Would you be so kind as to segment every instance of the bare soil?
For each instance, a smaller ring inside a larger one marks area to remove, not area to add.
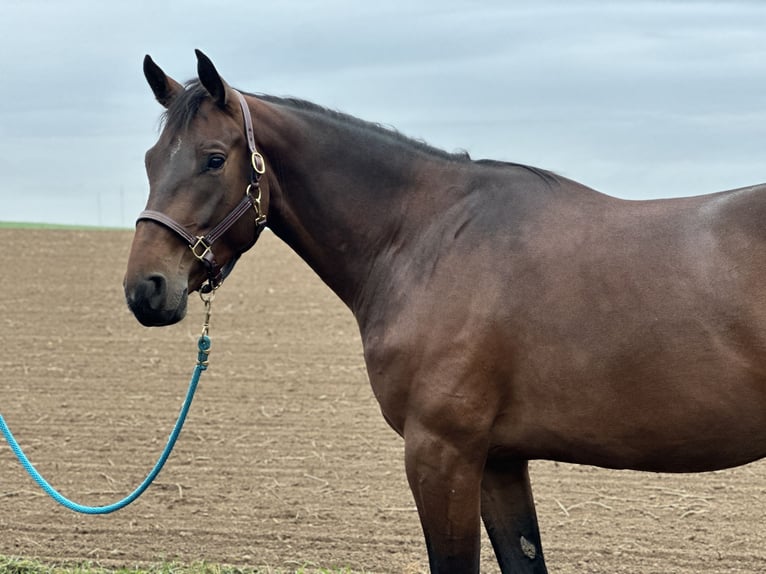
[[[222,562],[236,565],[296,568],[303,566],[344,567],[371,572],[422,572],[428,567],[418,520],[403,472],[402,440],[384,423],[367,381],[356,325],[351,314],[288,248],[267,232],[219,292],[213,311],[211,368],[205,373],[180,442],[157,482],[132,506],[111,516],[79,516],[51,502],[26,475],[5,443],[0,444],[0,554],[60,561],[94,561],[110,565],[131,565],[165,560]],[[128,231],[0,230],[2,257],[0,284],[0,411],[41,473],[67,496],[85,504],[108,504],[130,492],[153,466],[178,413],[195,360],[202,305],[190,299],[190,315],[181,325],[160,329],[141,328],[124,305],[121,283],[131,238]],[[532,463],[532,476],[549,569],[553,573],[758,573],[766,571],[766,461],[718,473],[671,475],[614,471],[539,461]],[[499,571],[485,538],[483,572]]]

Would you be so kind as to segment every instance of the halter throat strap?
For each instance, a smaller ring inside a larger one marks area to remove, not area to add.
[[[206,235],[196,235],[167,215],[155,210],[144,210],[139,215],[136,221],[149,220],[161,224],[177,234],[187,245],[198,260],[204,265],[207,275],[207,282],[199,289],[205,293],[217,289],[231,270],[241,253],[234,256],[230,262],[224,266],[220,266],[216,260],[213,250],[213,244],[221,237],[246,213],[252,208],[255,212],[255,231],[253,244],[266,224],[266,215],[263,210],[261,200],[260,178],[265,172],[265,161],[256,148],[251,114],[244,96],[236,90],[232,90],[237,96],[242,111],[248,148],[250,152],[250,179],[242,200],[214,227]]]

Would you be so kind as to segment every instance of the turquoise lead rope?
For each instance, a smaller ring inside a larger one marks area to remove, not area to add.
[[[202,334],[198,341],[198,356],[197,363],[190,381],[187,393],[177,420],[165,446],[157,462],[141,484],[130,494],[121,500],[112,504],[101,506],[89,506],[76,503],[62,495],[44,479],[24,453],[5,422],[4,418],[0,414],[0,430],[6,439],[17,458],[34,481],[54,500],[70,510],[85,514],[107,514],[121,509],[133,502],[143,493],[159,474],[172,451],[179,436],[190,408],[201,374],[208,366],[208,360],[211,344],[208,334],[210,311],[211,295],[207,299],[203,298],[206,310],[205,321]]]

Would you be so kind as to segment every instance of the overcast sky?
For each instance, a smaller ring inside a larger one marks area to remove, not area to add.
[[[131,227],[148,194],[142,154],[156,141],[160,109],[143,78],[141,63],[146,52],[179,81],[195,74],[194,47],[206,52],[229,83],[248,91],[299,97],[387,125],[449,151],[464,149],[474,157],[489,157],[541,166],[613,195],[634,199],[705,193],[766,181],[766,1],[527,1],[387,0],[383,2],[340,0],[205,1],[1,0],[0,25],[0,221],[34,221]]]

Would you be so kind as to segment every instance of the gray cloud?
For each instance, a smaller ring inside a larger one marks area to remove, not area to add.
[[[184,80],[194,73],[193,47],[204,49],[231,83],[249,91],[298,96],[384,124],[447,149],[467,149],[472,155],[519,161],[550,168],[606,192],[632,198],[711,192],[766,180],[762,146],[766,132],[766,5],[760,2],[638,1],[611,3],[590,1],[494,2],[444,1],[361,3],[348,0],[264,2],[143,1],[125,2],[4,1],[0,23],[0,174],[0,219],[129,225],[147,196],[142,153],[154,142],[159,109],[145,85],[140,62],[147,51],[173,76]]]

